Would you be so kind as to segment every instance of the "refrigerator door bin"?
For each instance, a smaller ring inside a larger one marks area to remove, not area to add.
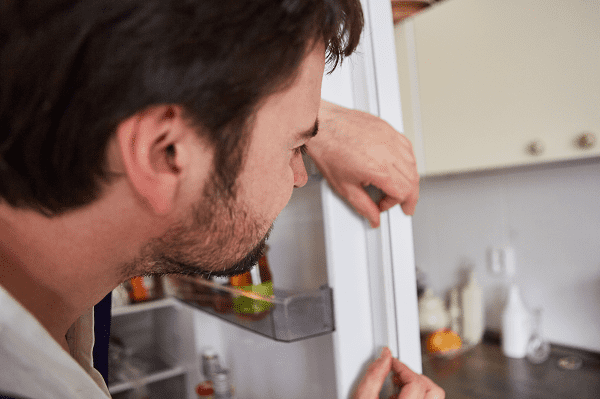
[[[293,342],[320,335],[331,333],[334,329],[332,289],[325,285],[318,289],[310,291],[291,291],[274,288],[274,295],[270,303],[254,299],[250,300],[263,303],[256,307],[259,312],[252,314],[244,314],[239,312],[234,305],[229,313],[218,312],[211,306],[206,303],[190,300],[180,300],[190,306],[203,311],[242,328],[281,342]]]

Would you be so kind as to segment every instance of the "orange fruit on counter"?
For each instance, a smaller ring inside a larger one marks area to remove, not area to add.
[[[462,345],[462,341],[457,333],[451,330],[447,329],[443,329],[434,332],[429,335],[427,341],[427,349],[429,353],[435,353],[446,352],[454,350],[460,349]]]

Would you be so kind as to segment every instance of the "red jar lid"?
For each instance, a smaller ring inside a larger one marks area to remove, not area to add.
[[[204,383],[198,384],[196,388],[196,392],[200,397],[205,396],[212,395],[214,394],[214,390],[210,381],[205,381]]]

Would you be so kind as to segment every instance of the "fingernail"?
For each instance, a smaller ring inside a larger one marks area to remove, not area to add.
[[[384,347],[381,352],[379,358],[387,357],[390,352],[389,348],[388,347]]]

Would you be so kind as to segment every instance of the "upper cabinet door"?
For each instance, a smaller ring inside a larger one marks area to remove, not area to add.
[[[595,156],[600,152],[600,87],[600,4],[595,0],[568,1],[554,0],[446,0],[395,26],[395,34],[405,135],[413,139],[422,175],[434,175]]]

